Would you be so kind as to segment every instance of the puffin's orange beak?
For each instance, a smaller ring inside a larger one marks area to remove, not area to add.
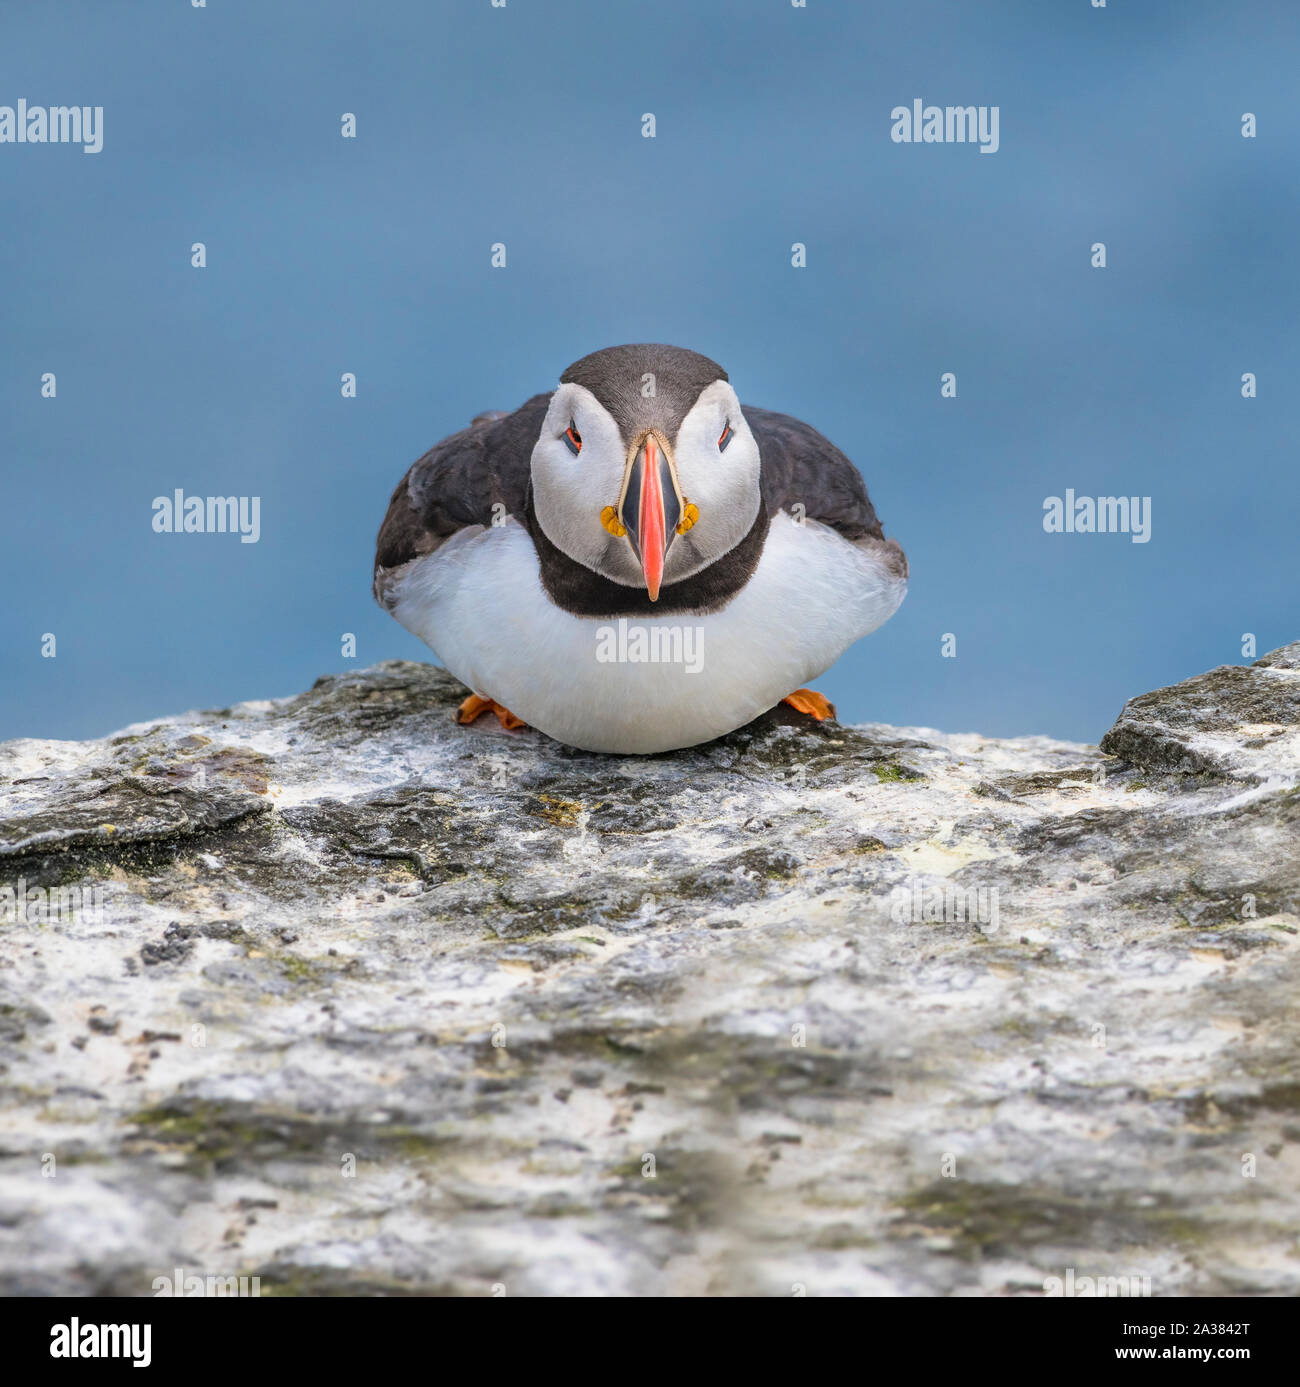
[[[658,600],[666,555],[682,513],[682,507],[670,457],[654,434],[647,434],[638,448],[629,470],[620,516],[643,570],[648,595],[651,601]]]

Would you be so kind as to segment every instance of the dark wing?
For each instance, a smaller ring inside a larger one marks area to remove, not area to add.
[[[439,442],[412,465],[392,495],[388,511],[379,531],[375,558],[374,593],[379,603],[388,606],[393,583],[412,560],[434,552],[453,535],[466,527],[491,525],[496,505],[504,507],[504,514],[523,520],[530,473],[530,457],[550,400],[550,393],[536,395],[511,414],[491,413],[477,416],[469,427]]]
[[[900,578],[908,576],[906,558],[896,541],[886,539],[860,473],[848,457],[812,427],[789,415],[744,405],[742,411],[758,444],[761,463],[761,492],[769,516],[780,510],[832,527],[847,539],[872,549]]]

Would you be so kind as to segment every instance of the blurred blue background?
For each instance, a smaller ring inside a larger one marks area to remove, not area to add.
[[[1242,657],[1241,633],[1254,632],[1260,652],[1300,636],[1295,597],[1300,484],[1296,430],[1300,4],[1209,0],[863,4],[779,0],[491,1],[214,0],[68,1],[6,6],[0,25],[0,103],[103,105],[104,149],[0,144],[0,425],[4,543],[0,547],[0,736],[86,737],[167,712],[298,692],[327,670],[428,653],[370,599],[373,540],[392,488],[414,457],[482,409],[513,408],[595,347],[661,340],[702,350],[726,366],[743,400],[806,418],[852,456],[912,566],[911,592],[899,615],[818,681],[848,719],[1097,740],[1130,695]],[[151,499],[175,490],[262,497],[262,541],[153,533]],[[1042,503],[1065,491],[1152,496],[1153,539],[1045,534]],[[890,142],[891,108],[924,102],[1000,106],[1001,150]],[[1259,398],[1241,398],[1242,372],[1258,373]],[[940,399],[942,372],[957,373],[958,398]],[[356,112],[358,138],[340,138],[341,113]],[[1092,242],[1107,243],[1109,267],[1090,267]],[[190,268],[192,242],[207,244],[208,268]],[[357,373],[357,399],[340,397],[342,372]],[[495,241],[508,245],[508,269],[489,267]],[[57,373],[57,399],[40,398],[44,371]],[[807,244],[807,269],[790,267],[793,242]],[[356,633],[357,661],[341,657],[342,633]],[[40,657],[44,632],[57,635],[57,659]],[[1257,114],[1258,138],[1241,138],[1245,111]],[[657,138],[641,138],[642,113],[656,114]],[[944,632],[957,636],[957,659],[940,657]]]

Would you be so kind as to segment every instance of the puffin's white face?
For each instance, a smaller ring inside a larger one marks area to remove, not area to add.
[[[563,383],[554,394],[530,461],[536,517],[547,537],[571,559],[624,586],[644,586],[655,601],[662,585],[680,582],[723,556],[750,532],[760,505],[759,450],[729,383],[719,380],[704,388],[682,421],[675,442],[648,425],[625,444],[614,418],[588,389],[575,383]]]

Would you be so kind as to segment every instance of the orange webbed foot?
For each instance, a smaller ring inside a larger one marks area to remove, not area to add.
[[[512,731],[527,726],[523,721],[503,706],[490,699],[485,699],[471,693],[460,705],[456,714],[456,721],[461,724],[472,724],[479,716],[489,712],[495,715],[502,727]]]
[[[782,701],[798,711],[819,721],[836,718],[835,707],[821,694],[811,689],[801,688],[785,697]]]

